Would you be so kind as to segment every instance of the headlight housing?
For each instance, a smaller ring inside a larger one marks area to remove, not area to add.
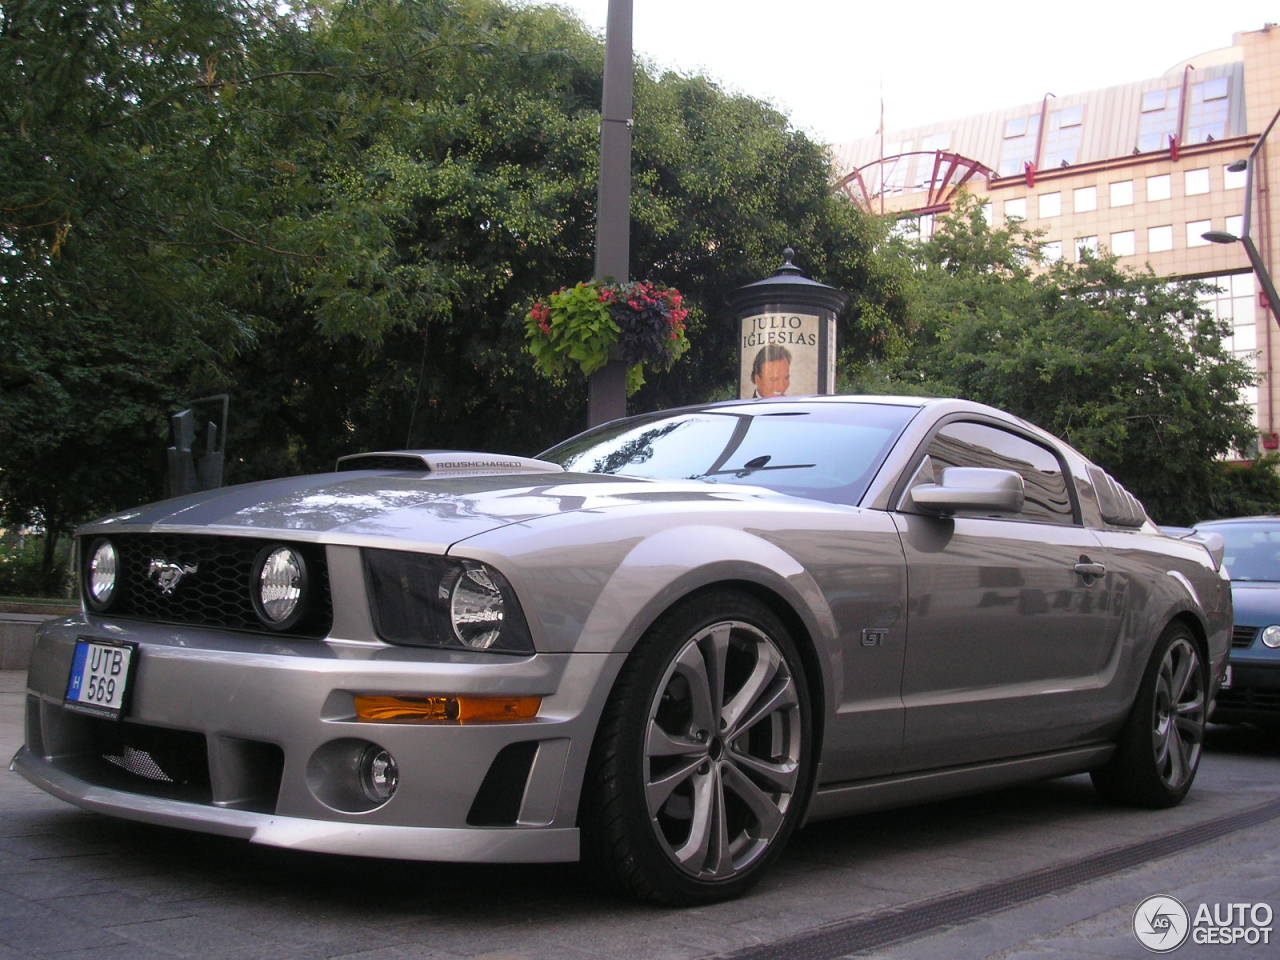
[[[1260,635],[1262,643],[1267,647],[1273,649],[1280,648],[1280,625],[1270,625],[1262,629]]]
[[[83,573],[83,592],[89,607],[96,611],[106,610],[110,605],[117,592],[120,574],[120,563],[119,554],[114,544],[108,538],[99,538],[92,542],[87,552]]]
[[[406,645],[508,653],[532,653],[534,648],[525,616],[508,581],[493,567],[479,562],[397,551],[363,550],[364,564],[374,623],[379,637],[387,642]]]

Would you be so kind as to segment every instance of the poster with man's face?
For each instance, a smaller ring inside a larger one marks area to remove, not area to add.
[[[819,392],[819,316],[790,313],[767,313],[744,318],[741,322],[741,353],[740,394],[741,398],[811,395]]]

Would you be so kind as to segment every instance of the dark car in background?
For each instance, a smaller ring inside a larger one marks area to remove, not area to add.
[[[1231,577],[1234,608],[1234,621],[1228,670],[1210,719],[1216,723],[1250,722],[1280,730],[1280,516],[1260,516],[1210,521],[1196,524],[1196,533],[1218,533],[1225,542],[1225,565]]]

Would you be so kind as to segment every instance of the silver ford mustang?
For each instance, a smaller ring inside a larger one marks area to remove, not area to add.
[[[1136,500],[1103,471],[1045,432],[999,411],[970,402],[882,396],[728,402],[634,417],[593,429],[531,459],[452,451],[403,451],[345,457],[334,472],[226,488],[138,508],[87,525],[77,532],[83,614],[41,628],[30,669],[25,742],[12,765],[42,789],[92,811],[311,851],[444,861],[566,861],[584,857],[624,891],[661,903],[701,903],[737,895],[758,879],[801,822],[1085,771],[1108,798],[1157,808],[1180,802],[1197,772],[1206,715],[1229,651],[1231,595],[1218,551],[1159,533]]]

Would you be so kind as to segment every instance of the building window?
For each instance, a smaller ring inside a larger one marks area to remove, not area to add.
[[[1129,256],[1135,254],[1135,235],[1133,230],[1112,233],[1110,239],[1110,246],[1113,253],[1118,256]]]
[[[1186,223],[1186,238],[1188,247],[1205,246],[1211,242],[1203,238],[1203,234],[1211,229],[1211,220],[1199,220]]]
[[[1148,91],[1143,95],[1137,145],[1140,152],[1150,152],[1168,148],[1170,139],[1176,133],[1181,92],[1179,88]]]
[[[1110,207],[1116,207],[1130,205],[1134,202],[1133,183],[1132,179],[1126,181],[1114,182],[1110,184]]]
[[[1225,231],[1237,237],[1243,237],[1243,215],[1234,215],[1226,217],[1225,222]]]
[[[1224,345],[1237,357],[1245,361],[1256,370],[1258,341],[1257,326],[1265,315],[1257,306],[1255,276],[1250,272],[1231,275],[1223,275],[1205,278],[1211,289],[1200,296],[1201,303],[1215,319],[1230,326],[1229,332],[1224,338]],[[1256,419],[1257,387],[1242,389],[1241,400],[1254,406]]]
[[[1073,195],[1073,208],[1075,212],[1085,212],[1092,211],[1097,209],[1097,188],[1093,186],[1088,187],[1076,188]]]
[[[1061,202],[1061,193],[1056,192],[1052,193],[1039,195],[1039,216],[1043,218],[1060,216],[1062,207]]]
[[[1185,139],[1186,144],[1195,144],[1223,138],[1227,135],[1227,124],[1230,100],[1228,78],[1221,77],[1192,85],[1187,129]]]
[[[1165,174],[1146,178],[1146,193],[1148,202],[1170,199],[1171,194],[1171,175]]]
[[[932,237],[934,226],[934,214],[925,214],[917,217],[903,217],[897,220],[894,226],[894,233],[903,239],[923,242],[928,240]]]
[[[1052,241],[1041,244],[1040,249],[1041,254],[1045,262],[1051,263],[1056,262],[1062,259],[1062,245],[1061,241]]]
[[[1037,136],[1039,131],[1039,114],[1026,117],[1012,118],[1006,122],[998,173],[1000,177],[1016,175],[1023,173],[1026,165],[1034,158]]]
[[[988,200],[980,203],[980,210],[982,218],[989,227],[993,224],[993,218],[992,203]]]
[[[1025,197],[1006,200],[1004,206],[1004,212],[1006,220],[1025,220],[1027,215],[1027,202]]]
[[[1228,165],[1223,167],[1224,189],[1244,189],[1247,177],[1247,170],[1243,169],[1236,171],[1232,171]]]
[[[1045,170],[1077,163],[1082,137],[1083,106],[1074,106],[1055,111],[1049,114],[1042,160]]]
[[[1094,234],[1093,236],[1079,237],[1075,239],[1074,243],[1077,259],[1082,259],[1086,252],[1091,256],[1097,256],[1098,252],[1098,237]]]
[[[1207,194],[1210,188],[1209,181],[1209,172],[1208,167],[1185,171],[1185,195],[1190,196],[1194,195]]]
[[[1148,227],[1148,252],[1153,253],[1167,251],[1173,249],[1173,233],[1171,225]]]

